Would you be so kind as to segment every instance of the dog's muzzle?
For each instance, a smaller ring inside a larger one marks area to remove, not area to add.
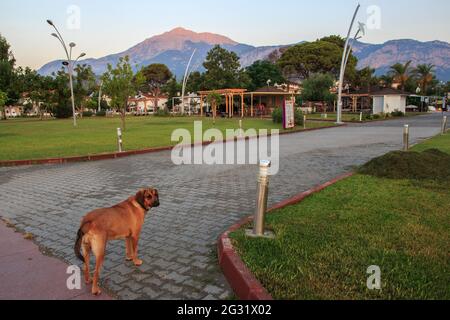
[[[161,206],[160,205],[159,199],[158,201],[156,201],[153,205],[154,208]]]

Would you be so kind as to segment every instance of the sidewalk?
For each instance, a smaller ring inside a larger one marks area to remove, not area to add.
[[[90,294],[90,289],[86,288],[82,278],[82,289],[70,291],[66,286],[66,281],[69,276],[66,272],[68,265],[57,259],[45,256],[40,252],[38,247],[31,241],[24,239],[22,234],[16,232],[12,229],[7,227],[3,221],[0,221],[0,300],[111,300],[104,292],[100,297],[95,297]]]

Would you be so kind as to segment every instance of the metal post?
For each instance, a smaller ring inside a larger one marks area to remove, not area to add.
[[[265,231],[265,217],[267,210],[267,205],[269,185],[269,170],[271,166],[271,161],[266,160],[262,160],[260,163],[260,171],[258,180],[257,197],[257,203],[254,220],[254,226],[253,230],[247,230],[247,235],[251,237],[261,237],[272,238],[274,237],[273,233]]]
[[[122,133],[121,128],[117,128],[118,144],[119,153],[120,152],[124,151],[123,150],[123,146]]]
[[[403,151],[409,151],[409,135],[410,131],[409,129],[409,125],[405,125],[404,127],[403,136]]]
[[[442,128],[442,134],[445,134],[446,132],[447,124],[448,120],[447,116],[445,116],[443,117]]]
[[[360,122],[363,122],[363,112],[360,112]]]
[[[306,125],[307,120],[307,116],[305,115],[304,114],[303,121],[304,122],[303,125],[304,129],[308,128],[307,127],[307,123]]]
[[[346,40],[341,63],[339,82],[338,92],[337,113],[337,124],[342,124],[342,94],[344,78],[345,73],[346,65],[345,65],[347,57],[347,50],[351,50],[348,47],[350,39],[351,32],[357,15],[360,8],[360,4],[358,4],[352,19]]]
[[[239,129],[240,127],[239,133],[242,138],[243,135],[243,125],[242,120],[239,120]]]

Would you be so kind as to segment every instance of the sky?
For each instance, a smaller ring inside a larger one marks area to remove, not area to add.
[[[63,58],[63,51],[56,39],[50,36],[53,31],[45,21],[50,18],[57,25],[66,41],[77,43],[75,53],[85,52],[89,58],[99,58],[109,54],[121,52],[152,36],[163,33],[177,27],[182,27],[198,32],[210,32],[224,35],[238,42],[257,46],[287,44],[313,40],[332,34],[346,35],[354,11],[359,1],[355,0],[173,0],[156,1],[151,0],[0,0],[0,32],[10,43],[18,65],[38,68],[50,61]],[[424,41],[440,40],[450,42],[450,0],[360,0],[361,8],[358,15],[358,20],[369,25],[366,36],[361,41],[372,43],[382,43],[389,40],[406,38]]]

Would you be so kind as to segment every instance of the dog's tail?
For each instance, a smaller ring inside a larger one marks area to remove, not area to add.
[[[81,227],[78,231],[77,236],[77,240],[76,240],[74,249],[76,257],[83,262],[85,262],[84,259],[83,255],[81,253],[81,248],[83,236],[86,234],[82,231],[82,229]]]

